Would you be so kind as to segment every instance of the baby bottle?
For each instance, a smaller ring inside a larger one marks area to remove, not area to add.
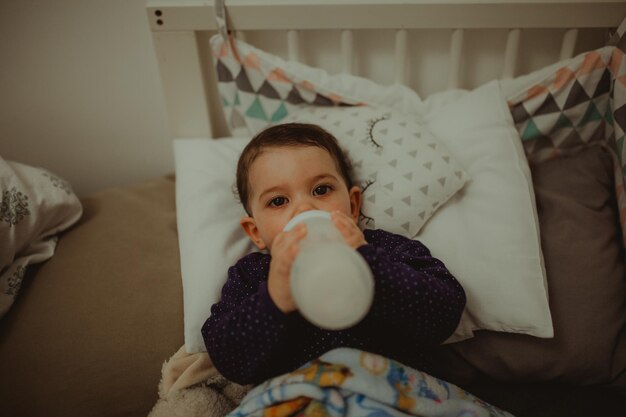
[[[368,265],[359,253],[347,245],[341,233],[335,226],[328,212],[317,210],[312,210],[301,213],[293,218],[285,227],[285,231],[292,229],[297,223],[304,222],[307,228],[307,234],[299,243],[299,252],[292,265],[290,282],[293,299],[300,313],[310,322],[320,327],[333,330],[344,329],[357,323],[367,314],[373,301],[374,285],[373,275]]]

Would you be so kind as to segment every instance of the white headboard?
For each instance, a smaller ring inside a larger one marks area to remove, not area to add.
[[[626,15],[626,1],[617,0],[272,0],[228,0],[226,4],[230,28],[246,41],[270,53],[325,69],[331,73],[346,72],[365,77],[382,84],[403,83],[414,89],[424,98],[434,92],[451,88],[473,88],[491,79],[511,77],[526,73],[583,51],[603,46]],[[229,135],[219,104],[208,39],[217,29],[212,0],[148,0],[146,9],[151,28],[168,109],[171,137],[219,137]]]

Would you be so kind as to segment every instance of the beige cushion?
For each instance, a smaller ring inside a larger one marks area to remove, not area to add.
[[[0,391],[3,399],[0,405],[0,415],[15,416],[93,416],[116,415],[145,417],[156,401],[162,363],[183,344],[183,311],[175,212],[174,181],[170,177],[131,187],[110,189],[83,199],[84,213],[81,221],[61,237],[55,255],[27,280],[13,307],[0,323]]]

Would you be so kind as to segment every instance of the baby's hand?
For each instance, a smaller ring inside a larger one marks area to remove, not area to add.
[[[299,250],[298,242],[306,235],[306,224],[300,223],[287,232],[280,232],[274,239],[271,250],[271,258],[268,280],[268,291],[276,306],[284,313],[288,313],[296,310],[290,287],[290,273],[293,262]]]
[[[347,244],[355,249],[367,243],[361,230],[353,219],[344,213],[337,211],[331,212],[331,218],[343,236]]]

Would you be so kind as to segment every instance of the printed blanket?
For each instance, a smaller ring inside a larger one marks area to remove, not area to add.
[[[436,416],[440,417],[501,416],[512,415],[482,401],[459,387],[381,356],[354,349],[340,348],[331,351],[292,372],[269,380],[250,391],[239,406],[227,417],[339,417]]]

